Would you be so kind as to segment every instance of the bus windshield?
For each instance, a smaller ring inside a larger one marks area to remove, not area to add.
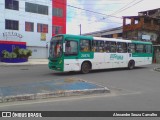
[[[53,58],[58,58],[62,56],[62,42],[63,44],[62,39],[58,39],[62,37],[53,37],[50,43],[50,57]]]

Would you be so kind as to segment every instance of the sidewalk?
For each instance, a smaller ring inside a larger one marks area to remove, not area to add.
[[[43,65],[44,63],[44,65],[48,64],[48,59],[29,59],[28,62],[18,63],[8,63],[0,62],[0,66],[12,66],[25,65],[39,65],[39,64]]]

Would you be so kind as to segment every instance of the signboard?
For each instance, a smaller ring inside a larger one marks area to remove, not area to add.
[[[5,32],[1,34],[3,34],[3,37],[8,38],[20,38],[20,39],[24,37],[20,34],[16,32]]]
[[[148,42],[151,38],[151,36],[149,35],[142,35],[142,39],[144,40],[148,40]]]
[[[42,41],[46,41],[46,33],[41,33],[41,39]]]

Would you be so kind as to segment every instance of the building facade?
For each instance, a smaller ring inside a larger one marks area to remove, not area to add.
[[[11,41],[26,42],[27,49],[28,48],[32,50],[32,57],[30,58],[47,58],[48,56],[48,45],[50,40],[53,35],[61,33],[66,33],[66,0],[32,0],[28,1],[24,0],[1,0],[0,3],[0,33],[0,40],[3,41]],[[57,26],[62,29],[60,30],[56,28]],[[59,4],[61,5],[56,5]]]
[[[93,32],[84,34],[84,35],[88,35],[96,37],[100,37],[113,38],[117,38],[121,39],[122,37],[122,30],[123,32],[122,27],[118,27],[116,28],[115,28],[104,30]]]
[[[123,17],[123,39],[129,39],[138,40],[153,41],[151,42],[156,43],[159,35],[160,27],[159,29],[158,19],[149,17],[147,16],[127,16]],[[131,21],[128,23],[126,23],[127,18],[128,19]]]
[[[155,44],[160,44],[160,40],[159,42],[160,36],[160,18],[159,20],[160,14],[160,10],[159,8],[157,9],[151,10],[139,12],[138,15],[139,16],[124,16],[123,19],[123,39],[130,39],[139,40],[150,41],[154,43]]]

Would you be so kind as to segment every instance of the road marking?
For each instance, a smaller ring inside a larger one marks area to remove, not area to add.
[[[1,105],[0,108],[15,106],[29,105],[33,104],[46,103],[56,102],[69,101],[78,100],[85,99],[89,100],[87,99],[98,98],[102,97],[100,98],[111,97],[119,96],[124,95],[122,96],[128,95],[141,94],[141,92],[124,93],[117,94],[116,92],[115,92],[111,93],[110,93],[98,95],[81,96],[75,97],[73,96],[65,98],[57,97],[59,98],[50,98],[47,100],[41,99],[30,101],[21,102],[17,101],[20,103],[10,103],[10,105],[7,101],[7,103],[0,103],[0,104],[4,104],[5,105]]]

